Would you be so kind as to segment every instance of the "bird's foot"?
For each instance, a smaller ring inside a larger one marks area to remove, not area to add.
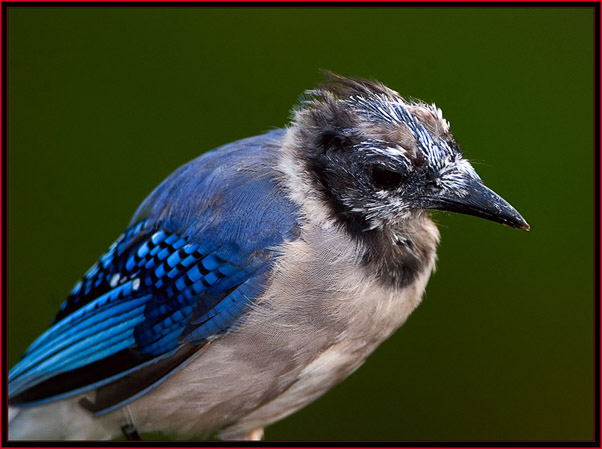
[[[134,441],[141,441],[141,438],[136,428],[133,424],[129,423],[122,426],[121,429],[125,436],[127,440]]]

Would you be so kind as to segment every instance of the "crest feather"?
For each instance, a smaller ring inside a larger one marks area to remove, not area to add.
[[[336,97],[344,99],[356,96],[364,97],[369,96],[375,96],[384,95],[393,98],[401,98],[400,94],[379,82],[365,79],[345,77],[327,70],[321,70],[327,80],[319,85],[316,91],[327,92]]]

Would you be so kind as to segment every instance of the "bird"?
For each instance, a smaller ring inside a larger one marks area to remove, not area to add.
[[[348,77],[325,71],[325,80],[301,95],[286,127],[224,145],[197,158],[175,170],[138,207],[125,231],[75,285],[46,331],[34,341],[8,375],[9,440],[71,440],[140,439],[143,432],[161,432],[177,440],[214,435],[225,440],[262,440],[265,427],[309,404],[354,372],[377,347],[400,327],[419,304],[434,267],[440,234],[430,215],[436,210],[468,214],[527,231],[530,227],[516,209],[485,185],[452,136],[450,125],[437,106],[399,94],[378,81]]]

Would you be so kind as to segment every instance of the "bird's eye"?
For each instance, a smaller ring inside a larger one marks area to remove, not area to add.
[[[380,188],[387,189],[394,189],[398,187],[401,183],[403,178],[401,174],[397,172],[391,171],[378,166],[372,168],[372,178],[375,185]]]

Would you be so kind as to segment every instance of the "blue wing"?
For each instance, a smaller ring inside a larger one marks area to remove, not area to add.
[[[94,388],[119,385],[119,389],[93,410],[100,411],[119,405],[151,388],[179,367],[205,342],[229,330],[244,314],[250,303],[262,293],[268,281],[277,246],[296,237],[297,211],[278,186],[272,165],[282,137],[282,130],[269,134],[233,143],[203,156],[180,168],[162,183],[143,203],[132,220],[132,224],[78,283],[60,309],[50,329],[35,341],[9,375],[9,397],[12,404],[32,405],[72,395]]]

